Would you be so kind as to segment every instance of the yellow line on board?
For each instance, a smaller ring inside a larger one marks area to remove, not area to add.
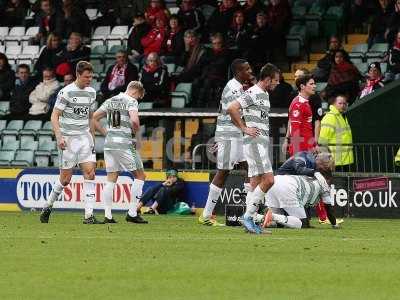
[[[18,175],[22,170],[23,169],[0,169],[0,178],[16,178]]]
[[[197,172],[188,172],[182,171],[184,172],[179,172],[179,177],[186,181],[191,182],[209,182],[209,173],[207,172],[201,172],[203,173]],[[166,176],[165,172],[145,172],[146,174],[146,180],[155,181],[162,181],[166,180]]]
[[[17,212],[21,211],[21,210],[17,204],[0,204],[0,211],[2,211]]]

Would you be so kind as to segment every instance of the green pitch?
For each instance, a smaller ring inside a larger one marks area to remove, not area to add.
[[[121,223],[110,225],[82,225],[80,214],[54,212],[49,224],[39,224],[38,213],[0,213],[0,299],[219,299],[400,299],[400,257],[399,220],[345,220],[342,230],[333,230],[327,225],[317,225],[315,229],[303,230],[274,229],[272,235],[255,236],[243,233],[242,229],[230,227],[216,228],[197,225],[195,217],[149,216],[150,225],[127,224],[121,215],[114,216]]]

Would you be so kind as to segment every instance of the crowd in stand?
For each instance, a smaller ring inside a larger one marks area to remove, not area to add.
[[[90,44],[91,34],[95,27],[103,25],[127,25],[131,28],[127,43],[127,51],[122,50],[115,53],[115,63],[108,67],[100,87],[101,94],[107,98],[125,89],[129,81],[139,79],[144,85],[147,93],[144,101],[153,103],[155,107],[169,107],[169,93],[178,83],[192,83],[192,96],[191,107],[217,107],[223,87],[230,75],[228,67],[233,59],[239,57],[247,59],[251,64],[256,75],[262,65],[274,59],[275,55],[285,50],[285,34],[288,30],[292,19],[289,0],[247,0],[240,3],[236,0],[178,0],[179,9],[176,14],[170,14],[163,0],[98,1],[100,16],[91,21],[85,12],[87,1],[62,0],[38,0],[32,6],[28,0],[1,1],[0,26],[25,26],[27,11],[33,11],[33,26],[39,26],[39,33],[31,39],[29,43],[44,46],[33,68],[24,64],[17,66],[15,73],[10,66],[5,55],[0,53],[0,101],[11,101],[11,118],[34,118],[47,119],[55,94],[63,84],[73,80],[75,65],[80,60],[90,61],[91,48],[85,45]],[[368,1],[364,0],[344,1],[336,0],[335,4],[349,5],[352,23],[357,30],[370,17],[369,44],[386,41],[392,46],[383,60],[388,63],[387,75],[382,74],[379,60],[369,65],[367,74],[361,74],[351,61],[348,54],[342,47],[340,37],[331,37],[326,55],[321,59],[313,72],[318,82],[328,82],[321,98],[329,99],[339,94],[346,94],[351,104],[358,97],[362,97],[383,86],[386,81],[400,78],[400,36],[397,32],[400,21],[400,1]],[[293,88],[281,77],[281,83],[271,96],[271,102],[280,107],[288,107],[293,96]],[[165,64],[176,64],[178,72],[169,73]],[[359,80],[364,80],[365,84],[360,87]]]

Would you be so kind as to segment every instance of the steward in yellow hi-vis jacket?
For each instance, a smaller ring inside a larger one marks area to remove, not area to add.
[[[396,166],[400,166],[400,149],[399,149],[395,157],[395,164]]]
[[[328,108],[330,109],[323,118],[321,122],[321,129],[318,144],[322,146],[327,145],[334,158],[336,166],[343,166],[352,164],[354,160],[352,144],[352,133],[347,118],[342,114],[347,108],[347,102],[345,97],[341,96],[337,96],[333,104]]]

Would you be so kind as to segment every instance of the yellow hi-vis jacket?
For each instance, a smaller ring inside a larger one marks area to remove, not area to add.
[[[400,149],[399,149],[395,157],[395,164],[396,166],[400,166]]]
[[[352,164],[354,161],[353,153],[353,149],[351,145],[352,143],[352,133],[347,118],[342,115],[334,105],[330,105],[330,109],[323,118],[321,122],[321,128],[319,137],[318,144],[322,145],[327,144],[336,144],[336,146],[330,145],[328,146],[334,158],[336,166],[342,166]]]

